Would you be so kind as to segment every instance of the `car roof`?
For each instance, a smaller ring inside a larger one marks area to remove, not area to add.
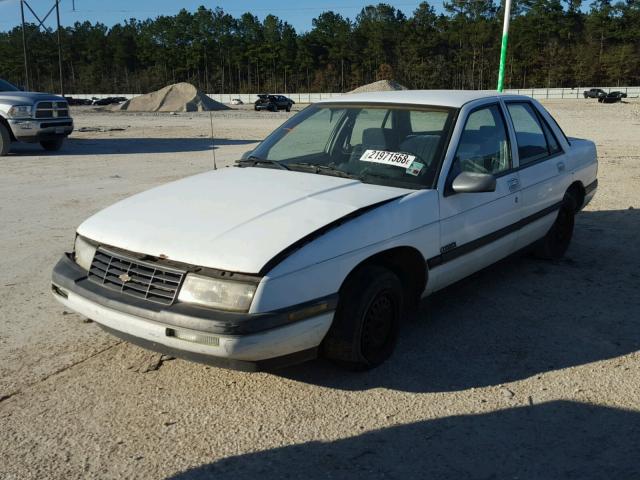
[[[391,91],[371,92],[352,94],[346,94],[328,99],[324,99],[316,103],[320,104],[329,103],[390,103],[424,105],[460,108],[465,104],[475,100],[489,98],[497,98],[501,96],[515,97],[529,100],[528,96],[504,94],[499,93],[494,90],[402,90],[400,91]]]

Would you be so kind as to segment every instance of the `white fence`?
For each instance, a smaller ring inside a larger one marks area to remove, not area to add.
[[[509,93],[527,95],[537,99],[576,99],[583,98],[583,92],[591,88],[600,88],[606,92],[613,91],[621,91],[626,93],[630,97],[636,97],[640,96],[640,86],[632,87],[592,87],[558,88],[508,89],[504,93]],[[342,93],[278,93],[287,96],[292,99],[297,103],[312,103],[322,100],[343,95]],[[240,99],[244,103],[252,103],[257,99],[257,94],[208,94],[209,97],[221,103],[230,103],[232,99]],[[66,94],[75,98],[84,99],[114,97],[121,97],[132,98],[141,94]]]

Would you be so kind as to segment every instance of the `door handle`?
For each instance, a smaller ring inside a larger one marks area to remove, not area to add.
[[[565,166],[564,162],[561,161],[557,163],[557,166],[558,172],[564,172],[565,170]]]
[[[518,179],[517,178],[513,178],[509,180],[508,179],[508,183],[509,191],[513,191],[512,192],[519,189],[520,185],[520,183]]]

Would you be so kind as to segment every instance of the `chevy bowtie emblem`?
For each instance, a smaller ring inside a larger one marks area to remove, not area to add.
[[[126,283],[131,280],[131,277],[126,273],[124,273],[118,276],[118,278],[124,283]]]

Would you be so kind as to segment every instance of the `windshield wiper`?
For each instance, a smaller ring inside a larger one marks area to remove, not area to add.
[[[256,167],[262,165],[271,165],[277,168],[285,170],[290,170],[290,168],[283,164],[275,160],[263,159],[256,156],[249,156],[248,158],[236,161],[236,165],[240,167]]]
[[[343,178],[347,178],[354,179],[358,177],[330,165],[315,164],[304,162],[299,162],[297,163],[290,163],[286,165],[291,169],[295,169],[300,168],[313,173],[320,174],[335,176]]]

